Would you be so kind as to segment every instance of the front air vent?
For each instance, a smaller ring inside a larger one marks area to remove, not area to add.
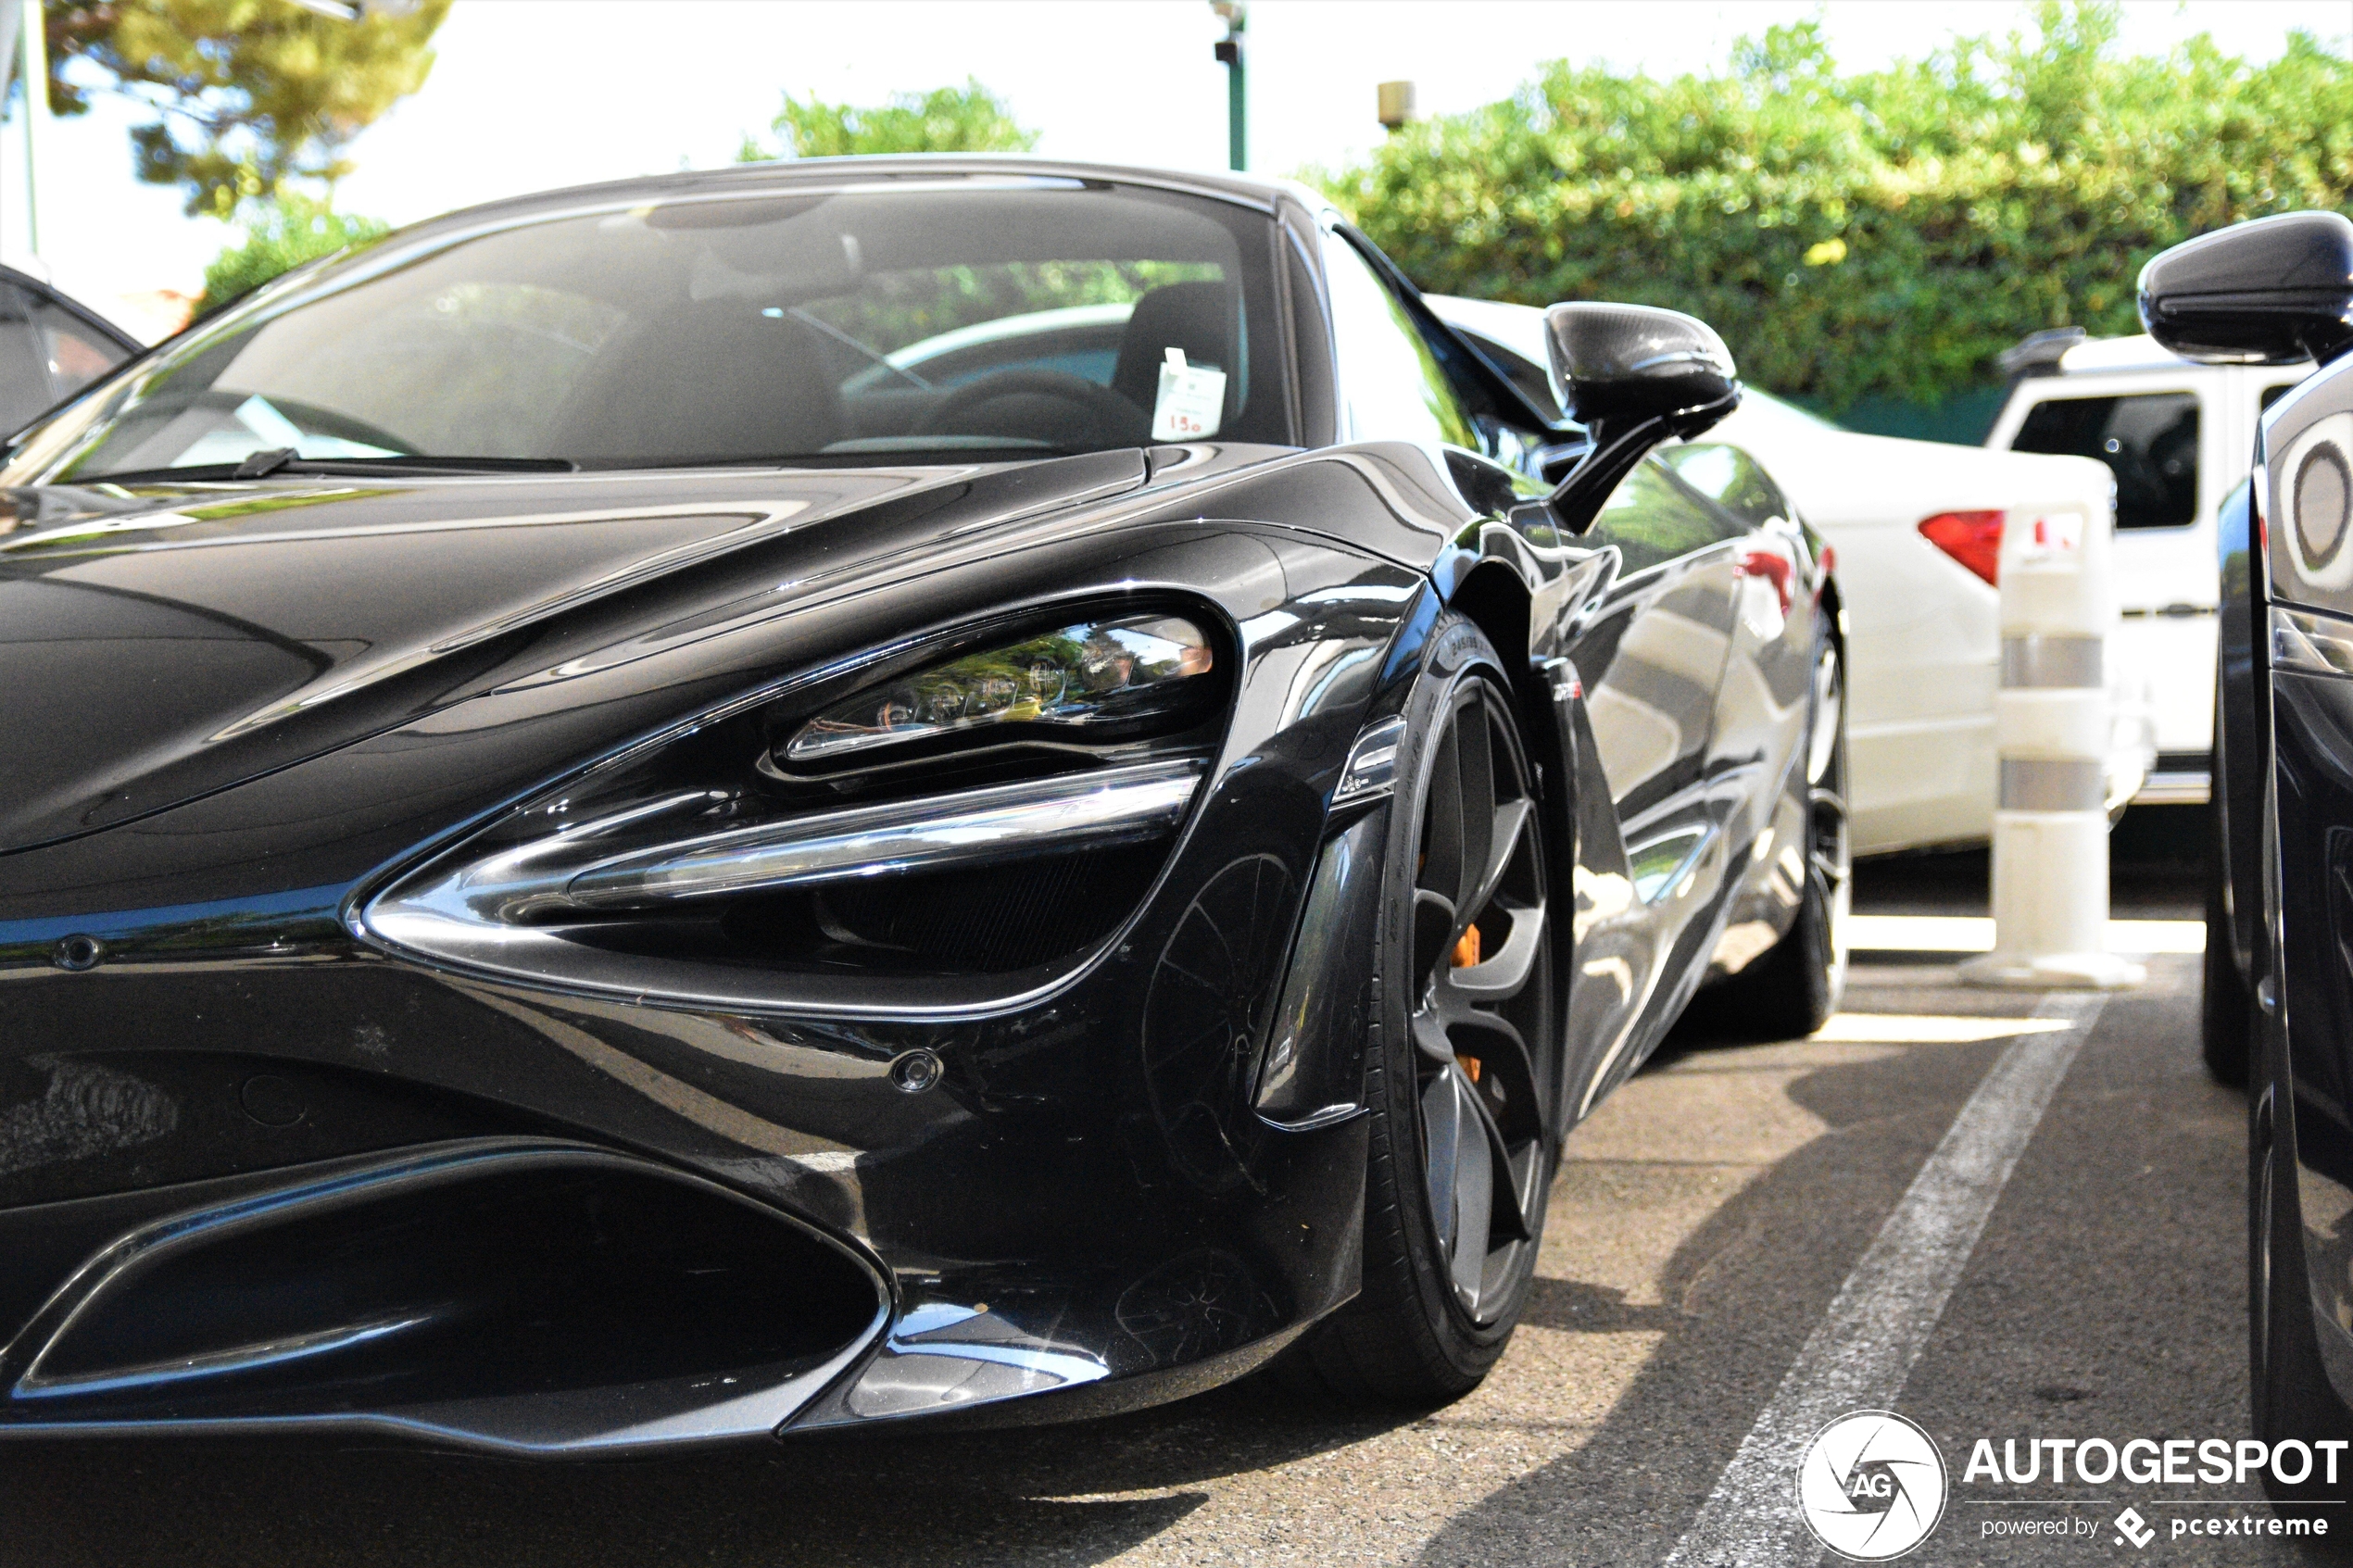
[[[48,1302],[0,1356],[0,1426],[357,1421],[501,1446],[555,1449],[763,1433],[787,1417],[880,1330],[887,1305],[882,1282],[852,1254],[788,1217],[687,1175],[579,1145],[472,1139],[398,1153],[371,1165],[290,1171],[280,1186],[158,1219],[120,1236],[57,1282]]]

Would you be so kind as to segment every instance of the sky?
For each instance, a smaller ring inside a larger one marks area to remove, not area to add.
[[[1227,83],[1212,49],[1225,29],[1204,0],[458,0],[434,41],[437,57],[425,86],[358,138],[337,207],[400,223],[520,192],[728,162],[748,132],[774,146],[770,126],[785,93],[865,104],[974,77],[1005,98],[1046,155],[1207,169],[1227,165]],[[2025,20],[2016,0],[1251,0],[1247,31],[1251,168],[1277,175],[1344,163],[1377,142],[1376,84],[1410,78],[1424,115],[1462,110],[1505,96],[1555,57],[1664,76],[1723,67],[1736,40],[1780,23],[1818,19],[1841,66],[1863,69],[1925,54],[1959,35],[2008,32]],[[196,293],[205,263],[236,234],[214,220],[182,218],[180,192],[134,180],[127,131],[141,117],[110,102],[86,117],[56,122],[41,163],[41,258],[57,283],[107,312],[128,315],[123,297],[162,288]],[[2345,42],[2353,23],[2347,0],[2127,0],[2121,49],[2153,55],[2205,31],[2228,53],[2276,57],[2293,27]],[[21,264],[21,149],[13,126],[0,135],[0,252]]]

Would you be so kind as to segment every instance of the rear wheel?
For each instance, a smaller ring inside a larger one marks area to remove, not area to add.
[[[1379,948],[1378,1037],[1369,1043],[1366,1092],[1373,1117],[1363,1287],[1357,1299],[1311,1332],[1286,1362],[1291,1378],[1344,1399],[1426,1404],[1456,1398],[1478,1385],[1504,1348],[1527,1297],[1557,1148],[1560,1054],[1543,830],[1530,769],[1496,655],[1467,622],[1441,629],[1411,701],[1390,827]]]
[[[1812,1034],[1827,1022],[1842,1000],[1847,965],[1845,924],[1851,896],[1851,860],[1846,797],[1847,761],[1842,664],[1836,644],[1824,645],[1816,663],[1806,759],[1806,810],[1804,879],[1795,917],[1782,939],[1738,973],[1694,997],[1688,1015],[1698,1030],[1729,1038],[1768,1040],[1799,1038]]]

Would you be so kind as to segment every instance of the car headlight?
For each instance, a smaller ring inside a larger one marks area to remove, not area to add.
[[[1194,622],[1174,616],[1134,616],[1077,622],[1016,643],[963,657],[842,701],[802,724],[772,756],[782,770],[810,769],[926,740],[968,734],[992,740],[1029,736],[1093,739],[1160,720],[1198,715],[1214,699],[1216,659],[1209,638]]]
[[[1136,909],[1206,784],[1234,684],[1222,650],[1202,621],[1166,610],[1065,616],[1051,632],[980,627],[925,652],[902,647],[799,692],[736,702],[577,773],[392,881],[358,911],[359,930],[381,945],[425,959],[557,985],[720,1005],[804,1005],[893,1010],[985,1004],[1081,960]]]

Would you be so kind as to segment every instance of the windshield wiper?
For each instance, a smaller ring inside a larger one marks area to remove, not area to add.
[[[440,457],[425,455],[399,455],[378,458],[302,458],[290,447],[252,454],[239,462],[165,467],[75,475],[66,482],[78,484],[197,482],[226,480],[249,480],[275,476],[364,477],[403,475],[462,475],[577,471],[578,465],[570,459],[548,458]]]

